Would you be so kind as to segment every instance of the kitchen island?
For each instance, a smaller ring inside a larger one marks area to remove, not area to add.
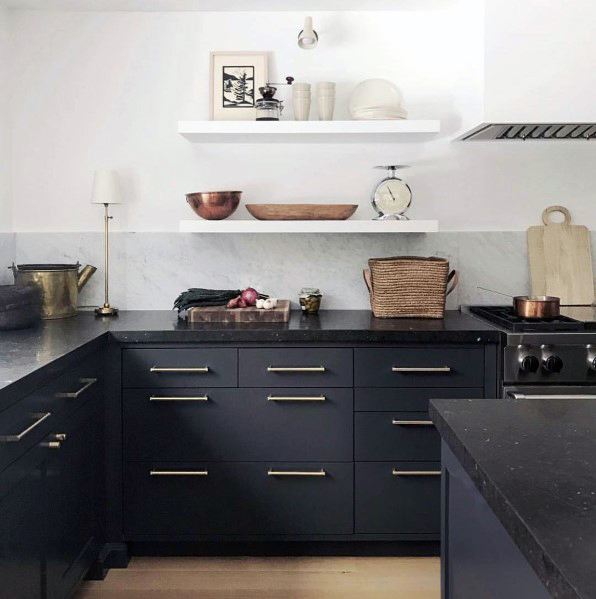
[[[442,437],[443,487],[443,599],[523,598],[534,599],[550,597],[585,599],[596,597],[596,576],[594,566],[596,551],[596,403],[592,400],[504,400],[494,401],[468,400],[432,400],[430,414]]]
[[[326,544],[347,553],[367,544],[399,544],[401,553],[437,553],[440,530],[439,437],[428,417],[429,398],[497,397],[500,331],[465,314],[448,312],[444,320],[378,320],[367,311],[323,312],[314,317],[293,313],[288,323],[246,324],[185,324],[172,312],[132,311],[107,320],[85,312],[67,320],[44,322],[35,329],[0,333],[0,510],[11,515],[0,529],[8,550],[0,558],[0,574],[9,597],[27,580],[32,589],[22,597],[67,597],[86,571],[101,578],[108,567],[125,566],[129,553],[189,552],[213,543],[265,544],[307,544],[313,553]]]

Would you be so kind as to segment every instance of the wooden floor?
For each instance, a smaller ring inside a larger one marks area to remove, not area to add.
[[[161,558],[143,557],[133,558],[127,570],[111,570],[103,582],[85,582],[75,599],[281,599],[440,599],[439,558],[405,557],[255,557],[211,558],[189,557]]]

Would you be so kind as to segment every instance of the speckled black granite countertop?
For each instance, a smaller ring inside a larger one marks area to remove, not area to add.
[[[93,313],[84,312],[72,318],[45,322],[33,329],[0,332],[0,395],[16,382],[35,375],[40,369],[51,369],[76,350],[89,351],[107,341],[109,335],[122,343],[253,342],[364,342],[479,343],[498,342],[501,334],[497,329],[465,314],[454,311],[447,312],[445,320],[387,320],[375,319],[369,311],[323,311],[317,316],[304,316],[299,312],[293,312],[289,323],[241,324],[188,324],[178,319],[175,311],[122,311],[116,319],[96,318]]]
[[[554,597],[596,598],[596,407],[595,400],[432,400],[430,410],[431,416],[443,438],[475,483],[479,490],[545,585]]]

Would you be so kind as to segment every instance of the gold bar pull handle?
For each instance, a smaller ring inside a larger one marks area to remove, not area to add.
[[[327,474],[324,469],[312,471],[299,471],[281,470],[277,470],[269,469],[267,475],[274,477],[325,477]]]
[[[19,442],[52,415],[49,411],[46,413],[41,413],[32,415],[37,418],[32,424],[19,433],[12,435],[0,435],[0,443],[6,443]]]
[[[433,426],[433,420],[401,420],[393,419],[392,422],[393,425],[402,426]]]
[[[62,445],[60,441],[53,441],[43,442],[40,446],[50,449],[60,449]]]
[[[148,401],[155,402],[194,402],[199,401],[204,402],[209,401],[209,397],[206,394],[201,396],[150,396]]]
[[[168,476],[175,477],[180,477],[184,476],[195,477],[202,476],[200,477],[208,476],[208,471],[206,470],[191,471],[187,470],[176,471],[174,470],[150,470],[150,476],[155,477],[164,477]]]
[[[404,367],[392,366],[392,372],[399,373],[407,374],[422,373],[449,373],[453,370],[449,366],[427,367]]]
[[[153,366],[149,369],[151,373],[185,373],[192,374],[194,373],[199,374],[204,373],[208,373],[210,370],[208,366],[196,367],[165,367]]]
[[[281,402],[321,402],[326,401],[326,397],[324,395],[312,396],[279,396],[269,395],[267,398],[268,401]]]
[[[313,372],[311,373],[319,372],[325,372],[326,368],[323,366],[317,366],[295,367],[267,366],[267,372],[287,373]]]
[[[392,471],[393,476],[402,477],[412,477],[435,476],[441,476],[441,470],[399,470],[394,468]]]
[[[77,391],[71,392],[56,393],[55,397],[60,398],[76,399],[84,393],[88,389],[97,382],[97,378],[80,378],[79,381],[82,385]]]

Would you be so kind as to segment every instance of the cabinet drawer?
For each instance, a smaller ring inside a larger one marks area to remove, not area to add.
[[[136,535],[196,536],[201,535],[234,534],[349,534],[353,532],[353,464],[339,463],[199,463],[183,462],[165,463],[137,462],[127,464],[125,503],[125,529],[127,540],[134,539]]]
[[[353,412],[352,390],[339,388],[290,389],[284,388],[219,389],[213,388],[195,390],[187,389],[164,388],[151,390],[125,390],[124,395],[125,450],[127,459],[252,461],[257,460],[311,460],[352,461]]]
[[[124,386],[133,388],[146,387],[195,387],[199,386],[224,387],[237,387],[237,350],[233,348],[169,348],[167,349],[129,349],[123,350],[123,369],[122,378]]]
[[[427,412],[429,399],[451,399],[484,398],[484,391],[483,387],[473,388],[441,388],[437,387],[425,388],[414,388],[403,387],[399,388],[355,388],[355,410],[366,412],[399,410],[397,411],[420,411]]]
[[[353,368],[352,361],[353,355],[351,349],[339,349],[310,347],[301,348],[240,349],[240,386],[251,387],[351,387],[353,383]]]
[[[99,397],[100,376],[97,358],[90,358],[32,393],[17,403],[0,413],[0,470],[22,455],[31,447],[46,436],[56,420],[73,412],[85,401],[94,396]]]
[[[355,533],[431,534],[440,537],[440,476],[433,473],[440,472],[440,463],[426,462],[370,462],[355,464]]]
[[[354,350],[355,378],[355,385],[359,387],[479,387],[483,385],[484,373],[484,352],[482,348],[437,347],[433,348],[360,348]]]
[[[355,414],[355,459],[363,461],[399,460],[408,461],[440,461],[440,436],[433,425],[426,412],[362,412]]]

